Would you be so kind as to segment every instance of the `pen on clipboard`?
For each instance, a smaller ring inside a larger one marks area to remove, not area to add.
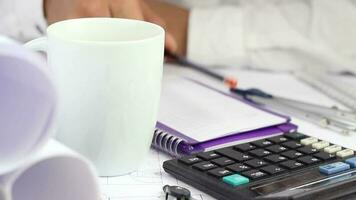
[[[295,100],[271,95],[262,91],[258,89],[249,89],[245,90],[241,89],[231,89],[231,93],[232,92],[241,96],[251,101],[285,113],[292,116],[298,117],[324,128],[325,128],[344,134],[348,134],[351,132],[356,132],[356,118],[355,114],[350,112],[333,108],[317,105]]]
[[[188,67],[202,73],[211,77],[217,80],[221,81],[227,86],[230,88],[236,88],[238,83],[237,79],[233,77],[225,76],[224,76],[196,63],[192,62],[185,58],[177,55],[167,50],[165,50],[165,56],[173,60],[178,64],[183,66]]]

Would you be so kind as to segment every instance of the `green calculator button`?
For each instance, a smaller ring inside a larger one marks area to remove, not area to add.
[[[232,186],[237,186],[249,183],[249,179],[248,178],[237,174],[232,174],[234,175],[231,175],[223,177],[223,182],[224,182]]]

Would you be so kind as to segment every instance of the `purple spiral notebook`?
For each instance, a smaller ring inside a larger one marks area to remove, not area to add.
[[[290,123],[290,118],[268,110],[233,94],[226,93],[200,82],[191,79],[183,78],[176,78],[174,79],[164,80],[163,85],[159,115],[152,143],[153,147],[163,151],[172,155],[183,155],[215,149],[270,136],[294,131],[298,128],[294,124]]]

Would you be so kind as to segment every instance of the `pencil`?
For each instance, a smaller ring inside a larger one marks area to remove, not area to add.
[[[217,80],[221,81],[230,88],[236,88],[238,83],[237,79],[233,77],[224,76],[209,69],[205,67],[192,62],[185,58],[177,55],[166,50],[165,51],[165,56],[173,60],[178,64],[183,66],[188,67],[202,73],[211,77]]]

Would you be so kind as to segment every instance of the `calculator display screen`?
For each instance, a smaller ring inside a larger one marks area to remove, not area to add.
[[[299,176],[287,178],[283,180],[278,181],[263,185],[257,186],[251,189],[263,196],[267,195],[272,198],[274,195],[279,196],[288,196],[288,194],[293,195],[303,192],[310,191],[317,188],[323,187],[354,178],[356,178],[356,171],[348,172],[330,177],[324,177],[317,171],[311,172],[299,175]],[[304,179],[303,184],[300,180]],[[315,181],[309,181],[313,179]]]
[[[313,189],[317,187],[321,187],[329,185],[346,180],[348,180],[352,178],[356,177],[356,171],[352,171],[354,172],[349,172],[345,173],[335,176],[318,181],[303,185],[298,187],[292,188],[289,190],[302,189]]]
[[[256,192],[260,195],[266,195],[282,191],[308,183],[319,180],[325,178],[319,171],[315,170],[301,174],[296,175],[270,182],[266,184],[262,184],[255,186],[251,187],[250,189]]]

